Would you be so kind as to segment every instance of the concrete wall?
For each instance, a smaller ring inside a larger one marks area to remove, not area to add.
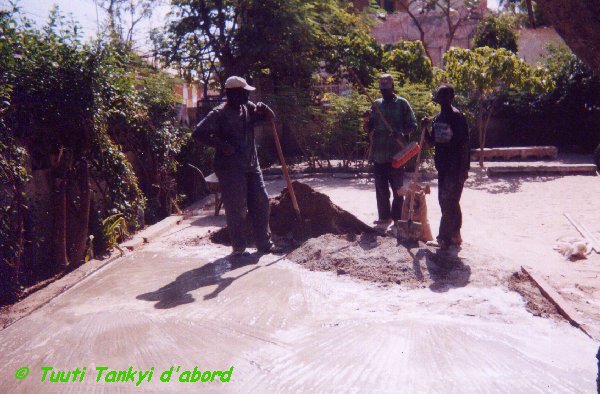
[[[560,44],[564,44],[564,42],[553,27],[543,27],[542,28],[532,29],[522,29],[519,31],[518,46],[518,55],[524,59],[527,63],[534,64],[544,61],[544,56],[548,54],[547,47],[550,44],[556,45]]]

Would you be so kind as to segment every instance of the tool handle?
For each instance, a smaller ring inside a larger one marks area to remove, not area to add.
[[[292,204],[298,218],[300,218],[300,211],[290,177],[281,146],[276,127],[274,118],[271,116],[271,126],[274,139],[279,158],[282,166],[282,169],[288,188],[292,202]]]
[[[391,126],[386,119],[380,109],[375,103],[365,88],[360,81],[356,73],[352,68],[347,68],[365,95],[369,100],[376,111],[380,117],[386,128],[391,136],[393,136],[394,132]],[[402,149],[406,145],[397,139],[395,139]]]
[[[419,172],[420,168],[421,155],[423,151],[424,147],[425,134],[428,126],[422,125],[421,128],[420,144],[419,145],[421,149],[419,150],[416,161],[415,172],[415,176],[417,176]]]
[[[422,124],[421,129],[420,146],[421,148],[418,153],[416,161],[415,168],[414,177],[417,178],[419,174],[421,155],[423,150],[423,146],[425,137],[425,133],[428,127]],[[411,198],[409,206],[409,221],[413,220],[411,219],[414,212],[414,206],[415,192],[413,191],[411,195]]]

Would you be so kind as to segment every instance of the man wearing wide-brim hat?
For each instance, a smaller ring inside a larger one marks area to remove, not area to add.
[[[215,148],[214,169],[219,180],[222,198],[226,214],[226,220],[234,255],[246,254],[247,242],[245,228],[246,217],[249,215],[257,248],[260,253],[268,253],[273,247],[269,225],[269,202],[257,156],[254,134],[254,127],[257,123],[271,119],[274,115],[272,110],[265,104],[260,102],[255,104],[248,100],[250,92],[255,90],[244,78],[233,76],[226,80],[225,89],[227,101],[213,109],[197,126],[193,134],[195,140]]]

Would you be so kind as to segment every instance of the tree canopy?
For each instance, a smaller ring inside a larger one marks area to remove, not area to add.
[[[532,67],[513,53],[503,48],[497,49],[484,47],[471,50],[458,48],[453,48],[444,55],[446,66],[445,72],[448,79],[455,87],[458,92],[475,101],[477,108],[477,119],[480,149],[484,149],[485,143],[487,126],[492,114],[496,97],[501,91],[542,92],[548,91],[554,87],[554,82],[546,69],[541,67]],[[484,164],[480,155],[480,165]]]
[[[370,35],[360,14],[355,14],[349,4],[336,0],[284,0],[212,1],[176,0],[172,2],[171,20],[166,34],[156,37],[160,53],[167,64],[176,65],[195,74],[212,73],[223,83],[227,76],[235,74],[250,76],[265,75],[278,84],[286,85],[307,86],[314,71],[318,70],[321,62],[331,71],[337,70],[342,62],[355,68],[366,78],[370,75],[371,67],[378,64],[381,58],[381,48]]]
[[[496,49],[503,48],[516,53],[518,49],[518,37],[515,31],[515,27],[510,19],[502,16],[498,17],[493,15],[489,15],[482,20],[477,27],[473,41],[474,47],[485,47],[485,46]]]

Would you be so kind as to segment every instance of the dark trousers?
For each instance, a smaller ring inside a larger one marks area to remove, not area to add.
[[[246,230],[246,219],[249,214],[257,248],[264,248],[270,245],[271,237],[269,226],[270,209],[268,196],[260,169],[255,169],[248,172],[238,171],[216,171],[220,186],[222,199],[225,208],[227,225],[232,245],[234,251],[242,251],[247,247]]]
[[[440,223],[438,239],[449,244],[459,244],[461,241],[460,231],[462,224],[462,214],[459,202],[461,197],[464,185],[464,178],[459,174],[450,173],[446,174],[438,173],[438,198],[442,215]]]
[[[403,197],[398,195],[397,190],[401,188],[403,184],[403,168],[394,169],[390,163],[374,163],[374,173],[378,214],[380,220],[400,220],[402,211]],[[390,187],[392,191],[392,202],[390,207]]]

